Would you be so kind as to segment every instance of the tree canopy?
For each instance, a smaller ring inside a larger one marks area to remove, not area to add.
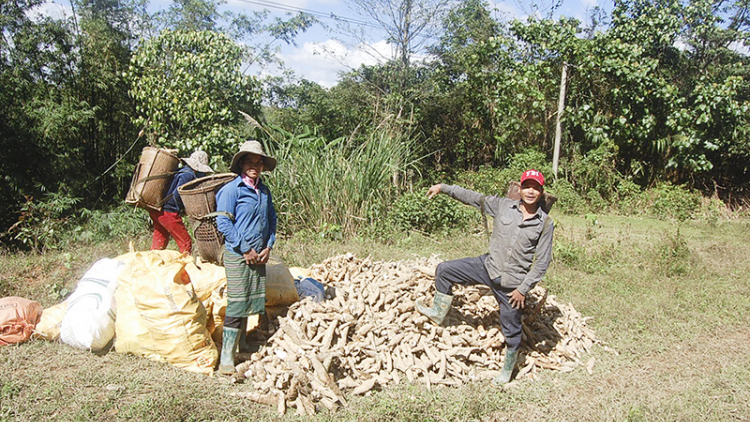
[[[337,86],[325,89],[313,81],[276,78],[258,79],[244,72],[248,64],[279,64],[273,44],[290,43],[318,21],[303,13],[272,20],[266,11],[248,15],[221,12],[221,0],[187,0],[176,2],[165,12],[150,15],[143,0],[76,0],[71,15],[58,20],[33,13],[40,0],[12,0],[0,2],[0,106],[5,113],[0,125],[0,227],[3,231],[23,216],[22,208],[51,194],[73,197],[84,207],[103,207],[122,202],[139,149],[148,143],[179,149],[184,154],[201,147],[218,159],[226,158],[247,135],[280,142],[279,136],[314,133],[328,140],[344,139],[353,150],[382,135],[412,148],[421,159],[411,174],[429,177],[488,167],[507,168],[520,153],[530,152],[551,159],[562,68],[567,68],[560,179],[581,191],[593,191],[605,198],[626,182],[643,188],[666,182],[686,185],[738,205],[746,202],[750,183],[750,58],[748,54],[749,4],[746,0],[615,0],[609,15],[596,8],[585,23],[567,17],[497,20],[486,0],[437,1],[396,3],[354,2],[371,13],[388,8],[374,23],[383,26],[399,54],[380,64],[361,67],[340,76]],[[247,113],[258,123],[248,130],[239,111]],[[424,60],[413,60],[418,50]]]

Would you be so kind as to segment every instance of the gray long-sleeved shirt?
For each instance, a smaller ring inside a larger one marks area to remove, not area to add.
[[[484,197],[484,212],[494,218],[493,229],[490,239],[489,255],[485,261],[485,267],[490,278],[494,280],[500,276],[500,285],[505,288],[517,289],[524,296],[541,280],[547,269],[552,257],[552,242],[554,230],[554,220],[539,207],[535,215],[525,221],[520,206],[521,201],[495,196],[487,196],[458,186],[441,184],[441,192],[468,205],[480,208],[482,197]]]

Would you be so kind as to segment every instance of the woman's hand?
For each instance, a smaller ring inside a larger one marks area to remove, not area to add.
[[[258,263],[261,264],[266,264],[268,261],[270,257],[270,253],[271,249],[268,247],[264,248],[258,255]]]
[[[245,262],[249,265],[255,265],[259,263],[259,254],[253,249],[250,250],[250,251],[243,253],[243,258],[244,256]]]

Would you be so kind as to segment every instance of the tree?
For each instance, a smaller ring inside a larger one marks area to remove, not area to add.
[[[349,3],[357,13],[375,21],[380,28],[385,32],[388,42],[395,46],[395,56],[387,59],[395,58],[403,68],[408,68],[414,54],[424,51],[430,44],[429,40],[439,33],[441,20],[447,11],[450,0],[401,0],[394,2],[386,0],[349,0]],[[364,28],[360,27],[360,35],[364,33]],[[366,40],[361,35],[359,40]]]
[[[237,130],[233,126],[242,120],[239,110],[252,115],[257,115],[260,101],[260,87],[255,79],[242,73],[241,68],[243,49],[225,35],[209,31],[193,32],[164,30],[160,36],[146,42],[137,49],[127,75],[131,85],[131,95],[135,98],[138,115],[133,122],[139,127],[143,127],[149,142],[178,149],[184,154],[199,148],[213,154],[229,153],[239,142]]]
[[[278,43],[294,44],[296,35],[309,29],[320,21],[307,13],[287,14],[288,19],[274,18],[269,20],[269,10],[254,11],[250,14],[227,11],[221,11],[220,7],[227,2],[223,0],[178,0],[172,3],[167,11],[156,13],[156,19],[160,24],[161,29],[166,29],[192,32],[213,31],[227,35],[237,42],[242,42],[246,46],[248,53],[245,58],[250,63],[258,63],[261,67],[274,65],[283,68],[284,64],[278,57]]]
[[[173,28],[191,32],[210,31],[215,31],[220,27],[221,21],[227,18],[228,14],[219,12],[218,7],[227,2],[223,1],[187,0],[174,0],[166,11],[156,16],[164,23],[167,28]]]
[[[443,24],[445,31],[438,44],[429,50],[437,59],[433,65],[434,69],[430,76],[431,84],[435,88],[428,92],[421,109],[425,120],[422,124],[428,140],[425,153],[435,152],[434,159],[439,166],[474,168],[480,165],[492,163],[495,156],[496,145],[493,138],[495,134],[494,119],[498,111],[495,104],[499,79],[506,76],[512,64],[508,51],[512,47],[501,26],[492,19],[487,2],[480,0],[465,0],[448,13]]]

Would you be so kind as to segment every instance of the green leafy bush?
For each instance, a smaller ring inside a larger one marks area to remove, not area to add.
[[[558,199],[553,208],[554,209],[566,214],[583,214],[588,212],[589,208],[586,201],[575,189],[571,183],[564,179],[559,179],[547,187],[547,192],[557,197]]]
[[[614,200],[617,183],[624,177],[615,169],[616,155],[612,142],[603,142],[598,148],[589,151],[584,155],[574,151],[569,159],[565,160],[560,168],[566,178],[575,188],[579,192],[588,198],[593,199],[592,206],[599,209],[601,204],[597,202],[599,197],[608,202]]]
[[[650,208],[652,214],[660,218],[673,218],[682,221],[692,218],[700,207],[700,195],[683,186],[677,186],[666,183],[658,186],[649,193],[652,198],[652,204]]]
[[[505,196],[511,181],[519,181],[522,173],[526,170],[533,168],[542,172],[550,183],[552,171],[545,154],[541,152],[531,149],[531,150],[516,154],[510,158],[508,167],[502,169],[484,166],[480,167],[478,171],[467,171],[459,173],[454,178],[452,183],[486,195],[492,195]]]
[[[40,251],[47,249],[57,249],[78,242],[92,243],[117,239],[130,238],[148,233],[149,221],[148,213],[123,204],[109,211],[103,210],[75,209],[75,205],[79,203],[79,198],[75,198],[63,192],[47,194],[44,200],[39,201],[29,198],[22,208],[20,220],[4,236],[28,249]]]
[[[48,192],[42,200],[36,200],[32,197],[26,197],[26,203],[22,204],[19,220],[4,235],[13,241],[29,249],[41,251],[47,248],[56,248],[60,243],[60,239],[64,236],[74,214],[75,205],[81,200],[62,190],[58,192]]]
[[[478,171],[468,171],[462,172],[456,175],[452,183],[471,190],[487,195],[495,195],[502,196],[506,195],[510,182],[514,180],[518,180],[518,177],[512,169],[499,169],[491,167],[482,166]]]
[[[630,180],[622,178],[624,179],[619,180],[616,187],[616,194],[612,208],[623,215],[635,215],[643,213],[645,208],[644,201],[644,196],[640,187],[635,183]]]
[[[532,168],[541,171],[545,176],[548,181],[552,181],[552,167],[546,153],[533,149],[529,149],[523,152],[515,154],[509,161],[508,171],[509,170],[513,172],[512,180],[520,180],[520,176],[524,171]]]
[[[478,216],[479,211],[472,212],[473,208],[467,206],[444,195],[439,195],[432,199],[428,198],[424,192],[404,193],[394,204],[390,216],[394,225],[405,230],[413,229],[426,233],[443,233],[455,228],[466,228],[472,220]]]
[[[74,228],[71,234],[74,240],[91,243],[119,238],[125,239],[147,234],[150,221],[147,211],[138,209],[134,209],[131,205],[123,204],[111,210],[92,210],[84,209],[80,211],[81,224]]]
[[[693,266],[692,264],[693,256],[685,238],[680,232],[679,227],[674,234],[667,232],[663,233],[659,242],[654,245],[656,260],[660,273],[669,276],[683,276],[688,274]]]
[[[553,255],[555,260],[565,265],[573,267],[578,265],[586,260],[586,248],[564,237],[557,237],[553,244]]]
[[[600,212],[606,210],[609,204],[602,196],[600,192],[594,189],[590,189],[586,194],[586,199],[589,205],[589,210],[596,212]]]
[[[726,217],[732,213],[724,202],[717,198],[702,198],[699,212],[702,218],[711,225],[716,225],[721,217]]]

